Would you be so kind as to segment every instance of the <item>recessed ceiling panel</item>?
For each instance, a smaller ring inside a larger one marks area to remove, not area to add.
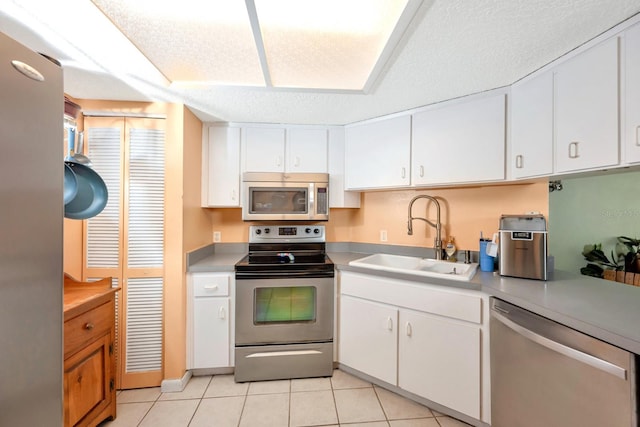
[[[407,0],[333,0],[311,1],[289,0],[254,0],[272,82],[274,87],[362,90],[407,4]]]
[[[123,0],[92,0],[113,22],[170,81],[195,81],[234,85],[251,85],[264,86],[264,80],[255,43],[249,22],[246,7],[244,1],[216,0],[184,0],[172,1],[140,0],[133,1]]]

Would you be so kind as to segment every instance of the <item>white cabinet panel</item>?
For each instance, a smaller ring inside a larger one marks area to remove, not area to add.
[[[230,366],[229,335],[229,310],[230,302],[229,298],[195,298],[193,305],[193,314],[194,318],[193,331],[193,364],[192,368],[202,368],[225,367]]]
[[[333,127],[329,129],[328,165],[329,181],[330,208],[360,208],[360,192],[350,191],[345,191],[345,132],[344,127]]]
[[[286,154],[287,160],[287,166],[286,171],[290,172],[311,173],[327,173],[328,169],[328,129],[314,129],[294,128],[292,129],[287,129]]]
[[[396,368],[397,364],[397,332],[398,310],[394,307],[363,300],[343,295],[340,300],[340,308],[339,359],[341,363],[392,384],[397,384]]]
[[[625,145],[625,162],[632,163],[640,162],[640,24],[637,24],[626,31],[624,43],[625,49],[625,66],[624,98],[625,116],[623,134]]]
[[[613,37],[558,66],[554,78],[556,172],[564,172],[613,166],[619,164],[619,146],[618,123],[619,114],[618,77],[618,37]]]
[[[412,134],[412,185],[443,185],[448,184],[505,180],[505,137],[506,133],[505,116],[505,94],[481,98],[463,101],[455,104],[427,110],[413,115]]]
[[[346,148],[345,152],[346,188],[351,190],[401,187],[405,187],[410,184],[411,128],[411,117],[407,115],[383,120],[354,125],[346,128]]]
[[[398,387],[480,420],[481,386],[481,371],[480,356],[481,352],[480,329],[476,326],[453,321],[427,314],[401,309],[399,324],[399,360]]]
[[[513,178],[524,178],[551,175],[553,171],[553,73],[549,71],[526,81],[514,84],[511,89],[511,170]]]
[[[203,169],[203,184],[205,200],[203,200],[203,207],[240,207],[240,128],[217,126],[208,126],[208,148]]]
[[[242,142],[243,172],[285,172],[285,128],[262,128],[244,127],[242,130]]]

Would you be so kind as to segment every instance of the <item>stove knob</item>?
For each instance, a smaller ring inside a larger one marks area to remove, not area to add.
[[[305,231],[305,233],[310,234],[311,232],[311,228],[306,228]]]
[[[265,234],[269,234],[270,233],[270,229],[269,228],[265,228],[264,230]]]
[[[318,234],[320,233],[320,229],[316,228],[314,230],[314,234]]]
[[[256,235],[260,235],[262,232],[262,230],[260,229],[256,229],[255,232]]]

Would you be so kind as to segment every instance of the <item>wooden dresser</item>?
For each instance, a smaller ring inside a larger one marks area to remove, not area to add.
[[[112,278],[107,278],[94,282],[79,282],[65,274],[64,283],[64,426],[95,426],[107,418],[116,419],[115,354],[115,292],[120,288],[112,288]]]

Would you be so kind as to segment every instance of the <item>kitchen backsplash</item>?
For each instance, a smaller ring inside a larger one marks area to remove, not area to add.
[[[500,214],[519,214],[533,211],[548,216],[548,182],[544,180],[536,183],[473,187],[421,190],[400,190],[367,192],[363,194],[361,208],[357,209],[332,209],[327,225],[327,241],[334,242],[383,243],[397,245],[433,247],[434,230],[421,221],[414,221],[414,233],[411,237],[407,233],[407,212],[409,201],[417,194],[427,194],[439,198],[442,211],[443,237],[454,236],[457,249],[477,250],[480,230],[488,237],[498,230]],[[221,231],[221,242],[246,242],[248,238],[248,222],[242,222],[240,209],[225,209],[209,209],[214,231]],[[432,205],[427,209],[427,200],[418,200],[414,206],[413,215],[435,219],[435,209]],[[387,242],[380,242],[381,231],[386,231]]]

